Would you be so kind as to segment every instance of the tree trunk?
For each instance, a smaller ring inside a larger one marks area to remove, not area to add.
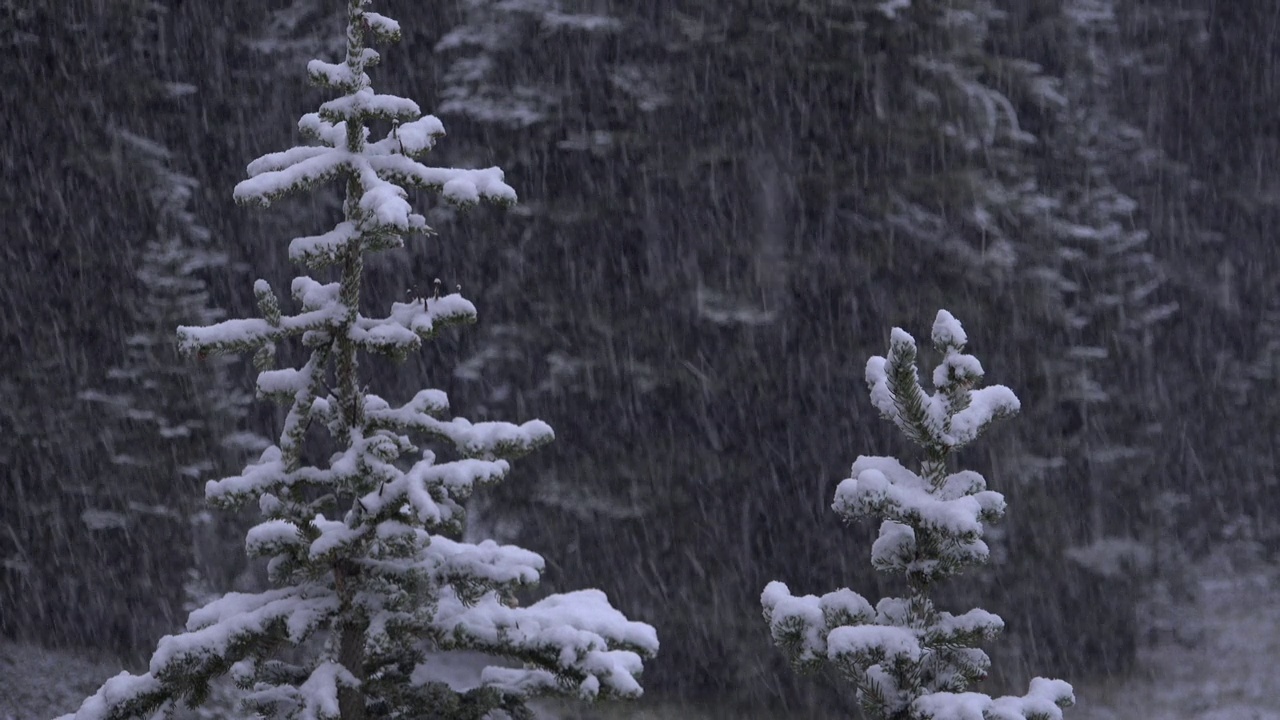
[[[347,586],[347,580],[355,578],[360,571],[348,562],[340,562],[334,569],[335,585],[342,604],[339,655],[339,661],[361,684],[365,680],[363,648],[364,646],[365,624],[353,608],[351,601],[351,591]],[[339,686],[338,693],[340,720],[365,720],[365,697],[362,689]]]

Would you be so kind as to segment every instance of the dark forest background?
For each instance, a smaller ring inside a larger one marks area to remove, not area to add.
[[[1265,0],[452,0],[377,3],[406,30],[373,75],[378,88],[415,99],[447,125],[435,164],[503,167],[522,202],[511,210],[429,208],[435,235],[373,265],[369,293],[381,307],[438,277],[475,301],[482,319],[399,368],[374,365],[370,385],[389,399],[440,386],[469,419],[544,419],[558,431],[555,444],[518,463],[510,481],[475,508],[483,530],[548,557],[547,590],[600,586],[627,615],[656,625],[664,648],[644,675],[650,695],[734,706],[836,707],[848,702],[824,678],[796,679],[770,645],[758,598],[769,579],[818,594],[845,584],[876,597],[886,589],[865,560],[874,527],[841,527],[828,504],[855,457],[906,450],[866,400],[862,368],[898,324],[921,337],[939,306],[960,317],[989,376],[1020,394],[1024,410],[963,458],[1011,501],[989,568],[948,588],[955,604],[977,603],[1003,616],[1011,629],[995,650],[996,690],[1033,672],[1077,679],[1128,670],[1137,646],[1173,629],[1194,561],[1225,541],[1265,556],[1280,547],[1276,458],[1280,353],[1279,259],[1271,229],[1280,214],[1279,4]],[[202,482],[234,469],[279,427],[274,408],[248,397],[249,367],[178,358],[173,327],[254,313],[252,281],[291,279],[285,241],[323,228],[340,213],[337,195],[265,215],[233,206],[231,190],[252,158],[297,142],[296,119],[323,98],[305,84],[305,60],[340,53],[343,3],[331,0],[0,0],[0,408],[0,635],[56,646],[107,650],[138,663],[199,594],[256,582],[240,551],[243,521],[203,511]]]

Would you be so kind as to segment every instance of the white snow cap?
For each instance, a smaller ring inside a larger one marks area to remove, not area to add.
[[[982,365],[975,357],[961,352],[968,337],[959,322],[947,310],[939,310],[933,326],[931,339],[944,356],[932,375],[935,392],[927,395],[919,385],[916,366],[917,346],[914,338],[902,328],[892,328],[888,357],[874,356],[867,361],[865,375],[873,405],[909,437],[949,448],[959,448],[973,441],[985,427],[998,417],[1014,414],[1020,410],[1020,401],[1010,389],[1000,384],[980,389],[969,389],[984,376]],[[902,413],[910,407],[911,398],[907,394],[919,398],[924,413],[922,426]],[[910,386],[894,388],[893,368],[907,367],[912,380]]]
[[[932,329],[931,336],[935,346],[941,347],[950,346],[961,347],[968,343],[967,336],[960,323],[949,311],[942,309],[937,312]]]
[[[1024,696],[1007,696],[995,699],[981,693],[933,693],[919,697],[911,705],[913,716],[925,720],[1063,720],[1062,708],[1075,703],[1073,688],[1063,680],[1052,680],[1038,677],[1031,681],[1028,693]]]

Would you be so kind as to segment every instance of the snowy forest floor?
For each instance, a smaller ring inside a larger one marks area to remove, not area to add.
[[[1138,672],[1129,678],[1077,686],[1078,708],[1068,716],[1080,720],[1127,720],[1135,717],[1150,720],[1280,720],[1280,604],[1275,601],[1280,587],[1280,575],[1275,567],[1262,571],[1201,576],[1197,640],[1192,646],[1175,642],[1160,643],[1141,652]]]
[[[1227,563],[1204,563],[1197,612],[1190,614],[1199,623],[1192,642],[1163,641],[1140,652],[1138,670],[1130,677],[1097,682],[1075,683],[1079,705],[1065,714],[1070,720],[1280,720],[1280,605],[1274,598],[1280,587],[1280,568],[1269,566],[1224,572]],[[72,710],[106,678],[118,672],[118,666],[107,659],[47,651],[34,646],[0,643],[0,720],[46,720]],[[563,713],[560,720],[713,720],[717,713],[676,706],[658,706],[646,701]],[[752,718],[735,712],[734,720],[776,720],[767,714]]]

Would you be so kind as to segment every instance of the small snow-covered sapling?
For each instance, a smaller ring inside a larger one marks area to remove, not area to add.
[[[996,698],[966,689],[986,675],[990,660],[977,644],[995,637],[1004,626],[1000,617],[979,608],[957,615],[937,609],[929,593],[933,582],[988,560],[988,548],[983,539],[984,524],[1000,519],[1006,507],[1002,494],[986,489],[985,479],[974,471],[948,469],[952,453],[976,439],[995,420],[1018,412],[1019,399],[1005,386],[978,387],[985,372],[976,358],[963,352],[967,337],[959,322],[947,310],[940,310],[932,328],[932,341],[942,360],[932,374],[933,393],[926,393],[918,381],[915,338],[899,328],[892,330],[888,357],[871,357],[865,370],[873,406],[922,450],[918,472],[889,457],[860,456],[837,489],[832,509],[848,522],[867,517],[883,518],[870,553],[876,569],[905,577],[907,596],[884,598],[874,606],[847,587],[822,595],[793,596],[784,583],[773,581],[764,590],[761,603],[774,641],[800,670],[830,664],[852,683],[863,709],[871,720],[1062,720],[1062,709],[1075,703],[1072,687],[1063,681],[1034,678],[1026,695]]]

